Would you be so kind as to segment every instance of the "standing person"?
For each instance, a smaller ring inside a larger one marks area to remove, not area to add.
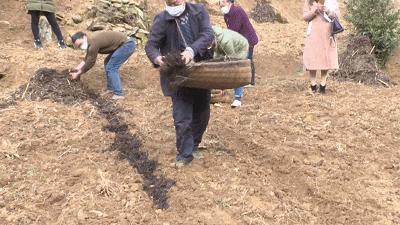
[[[55,34],[57,36],[59,48],[64,49],[66,48],[62,34],[59,26],[56,20],[55,13],[54,4],[53,0],[27,0],[27,8],[28,12],[31,16],[31,27],[34,39],[34,45],[36,49],[44,49],[40,39],[39,32],[39,20],[41,15],[44,15],[51,26],[52,30]]]
[[[200,61],[211,58],[207,48],[210,46],[213,40],[213,33],[210,22],[208,13],[203,4],[198,4],[186,3],[185,0],[166,0],[166,6],[165,10],[158,14],[154,19],[149,38],[145,48],[147,56],[156,67],[163,65],[163,56],[169,53],[180,52],[183,60],[187,63],[191,61]],[[192,161],[194,157],[200,157],[198,147],[202,139],[203,134],[207,127],[210,115],[210,90],[193,88],[179,87],[173,91],[170,89],[168,81],[165,74],[160,74],[161,87],[164,95],[171,97],[174,123],[176,132],[176,143],[177,153],[175,166],[180,167],[186,165]]]
[[[249,43],[249,47],[248,54],[247,58],[251,60],[252,75],[252,79],[251,84],[254,85],[255,83],[255,68],[253,60],[253,55],[254,47],[258,42],[258,37],[245,11],[239,6],[234,5],[234,0],[220,0],[219,4],[222,12],[224,14],[224,18],[227,28],[235,31],[242,35],[247,39]],[[241,106],[241,100],[244,91],[244,87],[239,87],[234,90],[235,98],[231,106],[234,108]]]
[[[322,0],[305,0],[303,18],[308,24],[307,32],[305,40],[305,44],[303,56],[303,61],[305,69],[309,71],[311,84],[311,91],[316,94],[318,87],[317,88],[316,74],[317,70],[321,70],[321,80],[319,90],[320,94],[325,94],[327,76],[328,70],[337,69],[339,68],[338,63],[338,57],[336,41],[331,34],[331,25],[325,17],[335,18],[339,16],[339,10],[337,0],[326,0],[324,4]]]
[[[213,44],[211,48],[214,54],[214,59],[222,58],[226,58],[231,59],[229,58],[240,59],[246,59],[248,56],[249,45],[247,39],[240,34],[234,31],[229,29],[225,29],[217,26],[213,26],[214,38]],[[212,90],[212,97],[211,102],[218,102],[218,99],[222,100],[225,95],[225,90]]]
[[[91,36],[79,31],[70,37],[75,48],[79,48],[87,52],[84,60],[76,67],[73,70],[70,74],[73,80],[79,79],[80,75],[87,72],[95,65],[98,54],[108,54],[104,61],[105,73],[107,81],[107,87],[108,91],[112,91],[114,94],[111,99],[118,100],[124,98],[123,94],[121,81],[119,73],[119,70],[123,63],[126,62],[133,53],[135,49],[136,43],[134,39],[125,35],[124,33],[112,31],[104,31],[100,32],[96,32]]]

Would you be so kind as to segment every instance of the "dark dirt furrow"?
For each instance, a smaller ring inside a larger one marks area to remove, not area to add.
[[[75,105],[80,104],[85,101],[88,101],[95,106],[102,117],[106,119],[109,123],[103,128],[116,134],[115,139],[108,150],[113,151],[118,151],[120,158],[128,160],[131,166],[135,168],[144,180],[143,189],[146,192],[156,208],[165,209],[169,207],[167,194],[170,188],[175,185],[175,181],[155,174],[158,163],[154,160],[150,159],[148,153],[141,149],[142,144],[139,138],[131,133],[124,119],[118,114],[124,110],[113,102],[111,102],[97,94],[79,82],[68,80],[68,71],[64,71],[60,73],[53,69],[43,68],[38,70],[28,83],[19,87],[9,100],[0,103],[0,109],[16,104],[18,100],[42,101],[47,99],[59,103],[69,105]]]

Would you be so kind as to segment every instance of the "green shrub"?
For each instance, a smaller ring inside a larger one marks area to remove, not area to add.
[[[398,46],[400,30],[399,27],[399,11],[395,9],[395,6],[392,0],[348,0],[347,5],[348,15],[347,19],[353,24],[355,34],[360,35],[364,35],[370,38],[372,45],[375,46],[375,51],[378,61],[381,66],[384,66],[394,49]]]

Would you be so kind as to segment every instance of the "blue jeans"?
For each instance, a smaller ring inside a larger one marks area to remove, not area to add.
[[[254,47],[250,45],[247,57],[247,59],[250,59],[251,61],[251,76],[252,74],[251,80],[251,84],[254,85],[255,83],[255,69],[253,59],[253,51]],[[243,95],[244,91],[244,87],[234,88],[234,94],[235,98],[240,99]]]
[[[133,53],[135,49],[136,44],[134,39],[132,38],[131,38],[118,48],[112,53],[108,55],[104,61],[104,64],[107,82],[107,89],[113,91],[115,95],[122,96],[123,94],[122,89],[121,78],[120,80],[119,70],[123,63],[125,63],[128,59]]]

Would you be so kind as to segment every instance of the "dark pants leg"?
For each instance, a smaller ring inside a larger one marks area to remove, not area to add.
[[[60,29],[58,24],[56,20],[55,14],[53,13],[47,12],[43,12],[44,15],[48,21],[51,26],[52,30],[55,34],[58,40],[59,41],[63,40],[63,37]]]
[[[172,97],[173,109],[173,115],[176,134],[177,160],[182,160],[191,161],[193,158],[192,152],[200,143],[204,132],[208,124],[210,113],[210,101],[211,95],[209,90],[186,88],[179,88]]]
[[[255,67],[253,59],[253,56],[254,46],[250,46],[249,49],[248,53],[248,57],[246,58],[250,59],[251,63],[251,74],[252,72],[251,83],[253,85],[255,85]]]
[[[211,92],[208,90],[201,90],[195,97],[194,102],[195,100],[195,104],[193,106],[193,110],[192,127],[194,142],[194,151],[198,149],[198,147],[202,140],[203,135],[207,128],[210,116],[210,108]]]
[[[105,70],[106,79],[107,83],[107,90],[113,91],[113,87],[111,81],[108,77],[109,77],[107,70]],[[110,54],[105,58],[104,63],[104,67],[105,69],[107,65],[112,55],[113,54]]]
[[[31,16],[31,27],[34,39],[35,40],[40,40],[39,29],[39,23],[40,15],[40,11],[29,11],[29,13]]]

